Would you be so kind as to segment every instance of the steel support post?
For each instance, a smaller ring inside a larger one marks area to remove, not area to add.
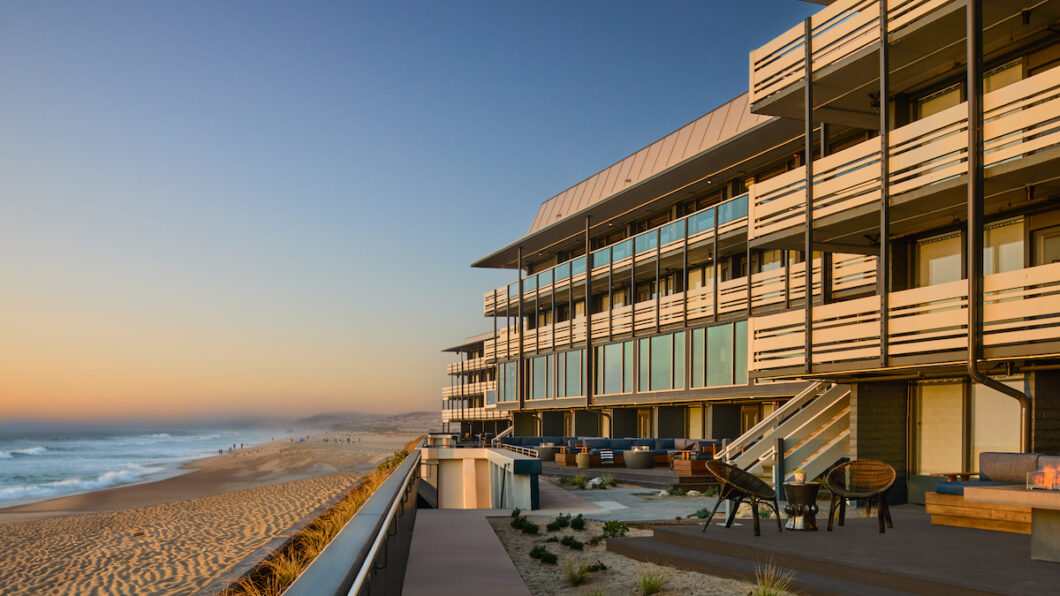
[[[877,265],[877,292],[880,298],[880,367],[887,367],[889,360],[889,322],[890,264],[889,246],[890,224],[889,183],[889,132],[890,128],[889,113],[889,30],[887,0],[881,0],[879,23],[880,49],[879,56],[879,71],[880,87],[879,91],[880,115],[879,124],[881,173],[880,178],[880,191],[879,250]]]
[[[524,357],[524,327],[523,298],[524,284],[523,261],[523,248],[519,246],[517,252],[518,286],[517,328],[518,342],[517,346],[518,350],[517,375],[519,385],[517,393],[518,395],[519,409],[522,410],[525,406],[526,382],[526,375]]]
[[[595,373],[594,368],[594,357],[592,345],[591,308],[592,284],[592,261],[590,231],[591,227],[591,217],[586,214],[585,221],[584,239],[586,264],[585,295],[586,336],[584,361],[585,377],[585,386],[586,408],[591,407],[592,401],[593,379]]]
[[[805,292],[805,337],[804,352],[806,373],[813,373],[813,341],[813,301],[812,297],[813,283],[813,159],[813,83],[812,54],[812,19],[808,17],[804,20],[805,80],[804,144],[805,156],[805,252],[804,256],[805,274],[804,284]]]

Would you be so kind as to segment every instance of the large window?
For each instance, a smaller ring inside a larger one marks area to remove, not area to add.
[[[507,362],[498,365],[498,386],[500,390],[498,400],[502,402],[507,402],[518,401],[518,373],[517,362]]]
[[[557,397],[571,397],[584,395],[582,388],[583,371],[582,366],[582,350],[574,350],[557,355],[557,361],[558,371],[556,376],[558,388]]]
[[[1010,397],[985,386],[960,382],[947,383],[924,383],[917,387],[914,410],[915,422],[916,472],[921,475],[965,471],[978,472],[979,454],[985,451],[1019,452],[1020,410],[1018,402]],[[1021,377],[1002,381],[1008,385],[1023,391],[1025,383]]]
[[[676,333],[648,338],[639,339],[639,361],[638,374],[639,378],[638,387],[639,391],[660,391],[684,388],[685,332]]]
[[[553,397],[552,382],[552,366],[554,358],[552,354],[545,356],[541,356],[530,359],[531,369],[531,378],[532,382],[530,396],[531,399],[548,399]]]
[[[738,322],[691,330],[691,386],[695,388],[709,386],[723,386],[737,384],[746,384],[748,379],[747,364],[747,321]]]
[[[633,366],[633,341],[629,341],[596,347],[596,390],[598,394],[607,394],[626,393],[632,391]]]
[[[1024,268],[1024,229],[1022,217],[994,223],[987,226],[984,232],[984,275],[1018,270]]]
[[[918,242],[916,246],[916,275],[917,287],[922,287],[960,280],[962,276],[962,235],[958,232],[948,234],[925,239]]]

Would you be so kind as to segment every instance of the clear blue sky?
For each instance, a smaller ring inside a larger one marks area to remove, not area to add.
[[[193,414],[211,411],[306,413],[332,409],[393,410],[437,408],[444,379],[441,348],[492,326],[481,314],[482,293],[512,279],[513,272],[470,270],[469,263],[524,234],[541,202],[746,90],[748,53],[821,7],[798,1],[426,1],[416,2],[79,2],[9,1],[0,8],[0,345],[0,414],[78,417]]]

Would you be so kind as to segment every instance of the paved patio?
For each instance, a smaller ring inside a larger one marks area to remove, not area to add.
[[[824,514],[819,515],[820,532],[777,532],[772,521],[762,524],[762,535],[755,538],[748,519],[728,529],[718,519],[704,534],[699,526],[673,526],[656,528],[654,537],[608,540],[608,549],[632,557],[710,574],[744,578],[753,575],[755,565],[770,562],[795,572],[799,592],[809,594],[1037,594],[1056,593],[1060,582],[1060,565],[1030,559],[1030,536],[933,525],[921,506],[905,505],[891,508],[895,527],[879,535],[875,518],[848,518],[845,526],[825,532]]]

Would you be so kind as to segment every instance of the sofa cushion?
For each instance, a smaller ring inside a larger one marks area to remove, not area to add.
[[[545,443],[552,443],[555,445],[559,445],[563,444],[562,441],[563,438],[559,436],[543,436],[539,438],[538,445],[542,445]]]
[[[610,447],[610,440],[605,438],[586,438],[583,442],[586,448],[591,450],[595,449],[608,448]]]
[[[972,480],[966,481],[955,481],[951,482],[947,481],[938,482],[935,487],[935,492],[942,494],[959,495],[963,495],[965,487],[1005,486],[1013,483],[994,481]]]
[[[574,449],[578,443],[582,442],[579,438],[575,437],[570,437],[566,439],[566,446],[570,449]]]
[[[611,449],[618,450],[622,450],[622,451],[631,449],[632,445],[632,441],[629,439],[610,439]]]
[[[628,439],[631,443],[631,447],[636,446],[654,448],[655,444],[655,440],[648,438],[631,438],[633,439]]]
[[[674,449],[674,439],[670,438],[659,438],[655,440],[655,450],[670,450]]]
[[[1038,454],[1031,453],[981,452],[980,457],[980,481],[995,481],[1005,483],[1024,483],[1028,472],[1034,472],[1038,470]]]

